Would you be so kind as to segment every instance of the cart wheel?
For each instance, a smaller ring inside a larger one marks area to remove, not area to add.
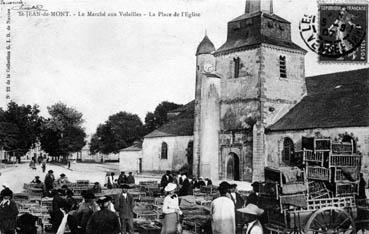
[[[354,221],[350,215],[344,209],[333,207],[325,207],[313,213],[306,224],[305,229],[305,234],[314,234],[323,233],[334,234],[343,233],[347,234],[356,233]]]

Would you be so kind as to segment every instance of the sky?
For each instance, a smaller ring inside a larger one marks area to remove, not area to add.
[[[195,73],[195,50],[206,33],[218,49],[226,40],[227,22],[244,13],[245,0],[107,0],[103,1],[87,0],[64,0],[56,1],[32,0],[25,2],[29,5],[41,5],[50,12],[57,11],[69,11],[70,16],[34,16],[30,17],[20,16],[16,11],[12,11],[11,32],[11,99],[20,104],[39,104],[42,115],[47,116],[47,107],[60,101],[82,112],[85,120],[84,126],[88,134],[93,133],[98,125],[106,121],[109,115],[122,111],[138,114],[143,121],[147,111],[153,111],[160,102],[169,101],[184,104],[194,99]],[[316,0],[274,0],[274,13],[290,21],[292,30],[292,41],[309,51],[305,58],[306,76],[368,67],[368,64],[357,64],[319,63],[317,56],[306,47],[298,32],[298,24],[304,14],[317,14]],[[169,17],[157,16],[160,11],[165,13],[182,12],[194,12],[201,15],[197,17]],[[134,12],[142,17],[133,17],[107,16],[108,13],[116,13],[120,12]],[[0,51],[1,74],[5,73],[5,53]],[[77,16],[89,12],[105,12],[106,16]],[[0,46],[4,47],[5,33],[1,31]],[[3,7],[0,21],[5,21],[5,11]],[[5,97],[5,90],[0,88],[0,97]],[[5,98],[0,98],[0,102],[4,102]]]

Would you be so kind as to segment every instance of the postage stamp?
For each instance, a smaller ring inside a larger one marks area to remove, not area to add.
[[[300,34],[305,43],[310,49],[319,54],[319,62],[325,62],[333,61],[338,62],[367,62],[367,38],[368,16],[368,4],[340,3],[323,3],[319,2],[318,5],[319,15],[305,15],[301,21],[299,26],[300,30]]]

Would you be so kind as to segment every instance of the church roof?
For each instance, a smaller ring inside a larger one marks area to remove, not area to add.
[[[261,11],[257,11],[259,12],[247,13],[246,13],[242,15],[237,17],[230,21],[231,22],[239,21],[245,19],[257,16],[260,16],[262,13],[264,17],[276,20],[277,21],[285,23],[290,23],[290,22],[279,16],[275,14],[271,14]]]
[[[262,35],[263,36],[257,37],[250,37],[234,40],[230,40],[228,41],[219,48],[215,53],[218,54],[232,50],[237,49],[249,48],[260,45],[261,44],[267,44],[284,47],[287,48],[298,50],[305,52],[307,51],[303,49],[299,46],[291,41],[285,41]]]
[[[198,46],[196,52],[196,56],[202,54],[209,54],[215,51],[215,47],[213,43],[210,40],[206,34],[205,36]]]
[[[226,53],[230,53],[236,51],[256,47],[262,44],[268,44],[300,51],[307,53],[304,49],[292,42],[290,34],[290,22],[275,14],[268,13],[263,11],[258,11],[256,12],[244,14],[228,22],[228,29],[226,42],[214,52],[215,56]],[[273,25],[264,27],[265,23],[267,26],[269,21],[280,23],[281,31],[275,31],[274,26]]]
[[[269,127],[269,130],[274,131],[299,130],[321,128],[354,127],[369,126],[369,68],[364,69],[320,75],[306,78],[307,94],[304,98],[285,115],[274,124]]]
[[[194,109],[195,103],[193,100],[182,107],[178,108],[178,112],[182,112],[172,120],[150,133],[145,136],[145,138],[165,137],[174,136],[192,136],[193,134],[194,120]]]
[[[132,146],[130,146],[121,150],[121,152],[124,151],[122,152],[133,151],[141,151],[142,149],[142,141],[135,141]]]

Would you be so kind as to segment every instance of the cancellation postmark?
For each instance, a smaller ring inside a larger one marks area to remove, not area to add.
[[[319,62],[367,62],[367,38],[368,16],[368,3],[359,3],[335,2],[325,3],[321,1],[318,4],[318,15],[305,15],[300,22],[299,27],[301,36],[306,45],[313,51],[319,55]]]

